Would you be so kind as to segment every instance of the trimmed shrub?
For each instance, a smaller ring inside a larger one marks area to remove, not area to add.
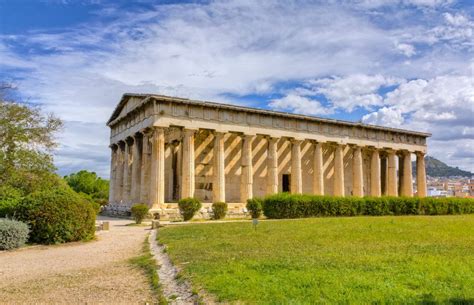
[[[202,207],[201,203],[198,199],[194,198],[186,198],[179,200],[178,204],[180,212],[185,222],[186,221],[192,219],[195,214]]]
[[[258,198],[247,199],[246,209],[250,212],[252,218],[258,218],[261,216],[262,212],[262,199]]]
[[[132,216],[137,224],[141,224],[141,223],[148,213],[149,209],[149,208],[147,205],[143,204],[134,204],[136,205],[132,206],[131,211]]]
[[[221,219],[225,217],[228,209],[228,207],[227,203],[223,202],[216,202],[212,204],[213,218],[214,219]]]
[[[4,218],[0,218],[0,250],[8,250],[18,248],[24,245],[28,239],[28,235],[29,231],[27,224],[19,221]]]
[[[67,186],[44,191],[36,192],[29,195],[22,200],[16,209],[16,217],[20,220],[26,222],[29,226],[31,231],[29,240],[36,243],[49,244],[93,239],[95,230],[95,212],[91,204]]]
[[[269,218],[296,218],[320,216],[342,216],[371,215],[375,216],[386,215],[438,215],[474,213],[474,200],[465,198],[434,198],[428,197],[424,198],[412,197],[338,197],[280,193],[263,198],[263,211],[265,216]]]

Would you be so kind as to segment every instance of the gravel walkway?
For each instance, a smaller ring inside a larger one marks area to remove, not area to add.
[[[97,240],[84,243],[79,242],[61,245],[28,247],[14,251],[0,252],[0,303],[4,304],[19,303],[84,303],[95,304],[99,303],[108,304],[142,304],[153,301],[152,294],[147,280],[142,271],[129,266],[128,259],[138,255],[142,248],[145,237],[149,231],[149,227],[125,226],[132,221],[128,220],[101,217],[100,219],[110,221],[110,231],[102,231],[97,234]]]

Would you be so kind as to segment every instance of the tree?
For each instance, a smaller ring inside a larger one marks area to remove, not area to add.
[[[55,134],[62,128],[63,124],[61,120],[52,114],[44,114],[39,106],[35,106],[27,103],[21,103],[6,99],[6,92],[12,88],[6,85],[0,85],[0,184],[5,185],[11,185],[22,190],[24,194],[35,190],[38,181],[50,181],[54,174],[54,167],[52,155],[52,149],[56,147]],[[52,183],[58,182],[54,178]]]
[[[109,181],[101,178],[97,176],[96,172],[91,172],[84,170],[69,175],[64,177],[66,181],[72,189],[79,193],[84,193],[91,196],[95,200],[101,202],[108,199],[109,185]]]

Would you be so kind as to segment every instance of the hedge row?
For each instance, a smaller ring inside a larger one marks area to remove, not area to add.
[[[342,197],[322,196],[281,193],[263,198],[262,206],[264,215],[268,218],[297,218],[321,216],[330,216],[383,215],[436,215],[465,214],[474,213],[474,200],[466,198],[441,198],[395,197]]]

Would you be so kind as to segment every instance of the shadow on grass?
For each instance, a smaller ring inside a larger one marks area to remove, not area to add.
[[[467,299],[465,298],[452,298],[445,301],[436,301],[432,295],[425,295],[421,301],[417,304],[424,305],[437,305],[441,304],[458,305],[474,305],[474,298]]]

